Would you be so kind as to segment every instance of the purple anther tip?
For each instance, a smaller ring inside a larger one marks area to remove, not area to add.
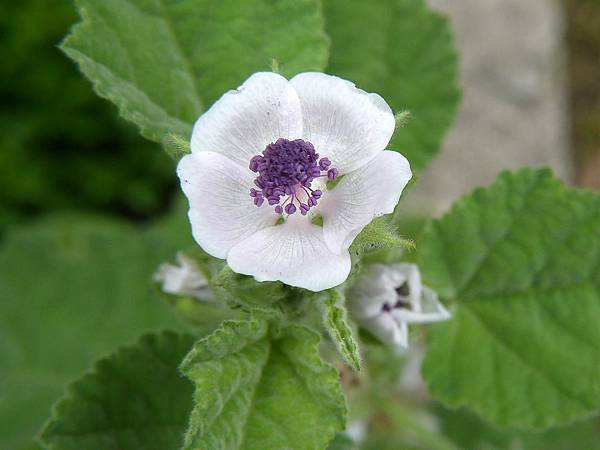
[[[319,168],[322,170],[327,170],[327,168],[331,165],[331,161],[327,158],[322,158],[319,162]]]
[[[317,205],[317,201],[322,195],[321,190],[309,191],[312,180],[323,176],[333,181],[338,175],[337,169],[331,167],[332,163],[327,157],[320,158],[313,145],[309,142],[301,139],[291,140],[280,138],[268,145],[262,153],[251,157],[248,168],[259,175],[253,181],[258,189],[251,188],[250,195],[258,207],[266,201],[272,206],[276,206],[275,211],[279,214],[283,213],[292,214],[297,210],[296,202],[302,214],[306,215],[310,208]],[[305,203],[300,203],[298,193],[307,194],[307,199]]]

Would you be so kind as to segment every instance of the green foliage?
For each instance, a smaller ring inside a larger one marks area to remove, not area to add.
[[[297,450],[325,448],[336,432],[342,430],[345,422],[346,406],[336,370],[322,361],[317,352],[319,336],[305,327],[289,324],[280,330],[269,330],[266,322],[254,320],[243,322],[229,322],[210,336],[197,342],[182,364],[182,371],[195,385],[195,404],[183,449],[257,449],[266,450],[288,448]]]
[[[365,227],[352,243],[351,249],[355,252],[360,254],[378,250],[395,248],[404,250],[405,249],[414,249],[414,241],[403,237],[399,234],[396,226],[390,222],[388,218],[384,216],[373,220],[370,224]]]
[[[193,344],[193,337],[165,332],[160,334],[146,335],[134,346],[122,348],[115,353],[96,362],[93,372],[85,375],[68,388],[68,394],[55,405],[52,416],[41,434],[40,441],[49,450],[172,450],[180,447],[192,407],[193,386],[178,371],[179,364]]]
[[[166,152],[173,160],[178,161],[179,159],[187,154],[191,153],[191,149],[189,141],[181,136],[173,134],[168,134],[166,138],[163,141],[163,146]]]
[[[151,296],[150,278],[159,263],[171,257],[178,249],[191,244],[185,215],[181,214],[174,220],[165,221],[145,231],[118,222],[74,215],[60,216],[7,233],[0,251],[0,359],[2,367],[0,381],[0,448],[23,448],[48,416],[49,407],[61,393],[65,384],[81,374],[97,357],[149,330],[166,327],[177,329],[183,327],[166,305]]]
[[[419,247],[419,256],[426,283],[435,288],[444,299],[456,303],[452,320],[431,327],[424,369],[424,375],[432,394],[453,407],[468,406],[495,424],[527,428],[540,428],[566,423],[589,415],[600,407],[600,250],[600,195],[567,189],[546,170],[524,170],[517,173],[503,173],[489,188],[477,190],[457,203],[446,216],[429,224]]]
[[[94,84],[97,93],[115,103],[124,117],[137,125],[145,137],[160,142],[170,133],[188,137],[193,123],[202,111],[212,104],[221,94],[237,86],[253,72],[267,69],[273,58],[280,62],[280,71],[285,76],[308,70],[321,70],[326,63],[328,40],[323,31],[323,20],[317,0],[286,0],[274,2],[267,0],[234,0],[225,2],[218,0],[110,0],[104,1],[78,0],[77,4],[82,19],[62,45],[66,54],[78,63],[81,70]]]
[[[359,347],[347,315],[347,311],[345,307],[345,297],[342,291],[338,289],[330,289],[318,294],[315,300],[322,311],[324,325],[341,355],[351,368],[357,371],[361,369],[361,359]]]
[[[402,404],[401,399],[393,397],[383,391],[372,394],[377,397],[377,406],[380,410],[380,419],[372,424],[374,431],[362,447],[365,450],[395,450],[400,449],[405,450],[459,450],[448,438],[432,428],[425,417],[426,411],[419,410],[419,406]]]
[[[74,208],[90,211],[107,211],[138,218],[164,211],[175,185],[174,166],[158,147],[140,138],[134,129],[116,116],[114,108],[97,97],[78,71],[55,46],[76,18],[71,0],[52,1],[50,12],[47,0],[3,0],[0,4],[0,52],[2,59],[0,66],[0,191],[0,227],[52,210]]]
[[[358,446],[355,443],[349,436],[344,433],[337,433],[333,441],[332,440],[326,450],[358,450]]]
[[[212,280],[212,284],[218,297],[233,307],[241,307],[249,311],[259,311],[271,313],[281,310],[282,304],[290,294],[290,288],[280,282],[258,282],[252,277],[235,273],[226,265]]]
[[[330,63],[327,71],[356,82],[363,89],[380,93],[394,110],[410,110],[412,118],[405,127],[397,130],[390,144],[391,148],[399,151],[408,158],[414,171],[421,170],[438,151],[442,137],[452,121],[459,98],[457,83],[457,60],[447,19],[427,9],[423,0],[382,0],[375,2],[367,2],[359,0],[324,0],[324,8],[328,32],[332,39]]]
[[[529,450],[558,450],[573,449],[600,450],[600,431],[598,427],[598,417],[579,422],[569,426],[554,428],[541,433],[516,431],[496,428],[484,422],[475,415],[463,410],[448,410],[440,408],[437,414],[441,431],[461,449],[510,450],[514,449]]]

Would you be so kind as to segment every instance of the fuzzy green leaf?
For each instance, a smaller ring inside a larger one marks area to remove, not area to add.
[[[524,170],[517,173],[503,173],[489,188],[477,190],[460,201],[443,218],[428,225],[419,249],[419,256],[426,283],[435,288],[443,298],[456,303],[452,320],[431,327],[423,374],[433,395],[454,407],[467,406],[496,424],[527,428],[540,428],[567,423],[588,415],[600,408],[600,240],[600,195],[567,189],[546,170]]]
[[[296,450],[325,448],[336,432],[344,428],[346,407],[336,371],[321,360],[317,352],[319,336],[306,328],[291,324],[274,336],[263,321],[243,322],[228,322],[212,335],[198,342],[182,364],[182,371],[196,386],[194,408],[184,446],[185,450],[223,449],[272,450],[287,448]]]
[[[188,140],[181,136],[170,133],[163,139],[163,146],[166,152],[173,160],[177,161],[187,154],[191,153],[191,148]]]
[[[322,70],[326,63],[328,40],[323,30],[323,20],[317,0],[226,0],[78,0],[77,4],[82,20],[62,44],[63,51],[77,63],[82,71],[93,83],[97,93],[115,103],[123,116],[137,125],[145,137],[160,142],[169,132],[189,138],[192,122],[223,93],[240,85],[242,81],[254,72],[268,69],[273,57],[279,61],[281,73],[286,77],[302,71]]]
[[[258,282],[252,277],[235,273],[226,265],[212,280],[212,284],[218,297],[229,304],[233,307],[242,307],[249,311],[256,310],[254,311],[271,312],[280,311],[283,302],[289,294],[290,290],[283,283],[277,282]]]
[[[182,325],[174,316],[167,305],[151,295],[151,276],[159,264],[173,255],[177,249],[190,244],[185,215],[181,214],[181,223],[169,221],[145,231],[117,222],[73,215],[59,216],[6,233],[0,249],[0,449],[24,448],[48,417],[50,405],[60,396],[65,385],[81,374],[97,358],[121,344],[130,342],[144,332],[160,328],[181,329]]]
[[[388,248],[410,249],[414,248],[414,241],[403,237],[397,232],[397,227],[390,222],[388,218],[381,217],[374,220],[362,230],[360,234],[355,239],[352,244],[352,250],[359,253],[363,253]]]
[[[40,440],[47,450],[140,450],[172,450],[180,447],[192,407],[193,386],[178,371],[179,364],[193,344],[193,337],[165,332],[161,334],[144,336],[135,346],[125,347],[97,362],[93,372],[82,377],[70,386],[67,394],[54,407],[52,417],[41,434]]]
[[[324,324],[336,346],[346,362],[356,371],[360,370],[361,366],[361,362],[360,351],[352,329],[350,325],[345,305],[345,296],[340,290],[334,289],[329,289],[321,293],[316,299],[320,308],[322,311]]]
[[[457,85],[457,60],[447,19],[428,10],[422,0],[381,0],[373,3],[360,0],[325,0],[324,7],[328,33],[331,37],[331,56],[328,71],[353,81],[366,90],[380,93],[395,111],[410,110],[412,119],[402,128],[397,130],[389,146],[407,156],[414,171],[422,169],[437,152],[442,138],[451,123],[456,110],[459,96]]]

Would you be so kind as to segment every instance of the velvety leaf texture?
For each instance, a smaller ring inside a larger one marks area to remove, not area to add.
[[[345,298],[343,293],[335,289],[331,289],[324,292],[316,299],[323,312],[323,318],[325,326],[337,348],[341,355],[351,368],[358,371],[361,367],[361,359],[359,347],[354,335],[345,306]]]
[[[405,155],[409,160],[413,169],[417,171],[423,168],[438,151],[442,137],[451,123],[458,103],[459,93],[457,86],[457,60],[450,30],[446,18],[429,10],[422,0],[380,0],[374,3],[358,0],[324,0],[324,8],[328,33],[331,37],[331,57],[327,71],[353,81],[363,89],[380,93],[395,111],[410,110],[412,117],[406,126],[397,130],[389,146]]]
[[[489,188],[477,190],[457,203],[446,216],[429,224],[420,245],[420,260],[426,282],[438,291],[443,298],[456,303],[451,320],[431,327],[423,374],[433,395],[452,406],[468,406],[493,423],[524,428],[540,428],[566,423],[588,415],[600,408],[600,195],[567,189],[546,170],[524,170],[517,173],[503,173]]]
[[[351,249],[359,253],[370,252],[376,250],[389,248],[410,249],[414,249],[414,242],[400,235],[396,225],[392,224],[388,217],[380,217],[375,219],[362,230],[352,243]]]
[[[194,120],[222,94],[237,87],[253,72],[267,70],[273,58],[277,59],[282,75],[289,76],[301,71],[322,70],[326,62],[328,41],[323,29],[323,21],[318,0],[78,0],[77,4],[82,20],[61,45],[66,54],[78,63],[82,71],[93,83],[97,93],[115,103],[124,117],[137,125],[145,137],[160,142],[170,133],[188,137]]]
[[[322,361],[316,351],[320,336],[306,328],[290,324],[278,336],[272,336],[265,322],[259,321],[228,322],[212,335],[198,342],[182,364],[182,370],[195,385],[195,404],[184,446],[185,450],[224,449],[264,450],[287,449],[302,450],[325,448],[336,432],[344,429],[346,406],[336,370]]]
[[[56,404],[51,418],[41,435],[40,440],[48,450],[172,450],[180,447],[192,407],[193,385],[178,372],[179,364],[193,344],[193,337],[167,332],[160,334],[144,336],[137,345],[123,348],[111,356],[102,359],[96,364],[93,372],[84,376],[69,387],[67,395]]]
[[[177,250],[190,244],[187,224],[169,223],[145,231],[114,221],[70,215],[56,217],[5,234],[0,251],[0,449],[24,448],[48,417],[51,405],[61,394],[65,385],[86,370],[94,360],[119,345],[130,342],[144,332],[164,328],[180,329],[182,325],[174,316],[167,306],[151,295],[150,280],[159,263],[171,258]]]

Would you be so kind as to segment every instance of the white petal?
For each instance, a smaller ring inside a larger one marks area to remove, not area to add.
[[[210,151],[220,153],[247,167],[252,156],[263,152],[266,146],[280,138],[300,138],[302,130],[302,117],[299,99],[295,90],[285,78],[277,74],[264,72],[252,75],[238,89],[225,94],[205,113],[197,121],[194,127],[191,142],[192,152]]]
[[[208,281],[206,277],[200,270],[194,260],[179,251],[176,256],[178,265],[174,265],[166,263],[160,265],[153,277],[155,281],[161,283],[161,288],[163,292],[174,295],[194,297],[205,302],[212,302],[215,300],[212,292],[208,285]]]
[[[325,240],[332,251],[339,252],[346,250],[360,231],[376,217],[393,211],[400,198],[402,191],[412,176],[409,164],[406,158],[397,152],[385,151],[364,167],[348,174],[342,179],[332,191],[325,191],[319,205],[319,212],[323,215]]]
[[[232,247],[261,229],[274,224],[278,217],[266,204],[259,208],[254,205],[253,200],[249,195],[249,190],[253,185],[253,173],[218,153],[210,152],[201,152],[187,155],[180,160],[177,170],[182,189],[189,201],[190,206],[189,215],[194,238],[207,253],[218,258],[225,258]]]
[[[303,217],[290,216],[284,224],[262,229],[230,250],[227,260],[229,265],[233,271],[252,276],[258,281],[280,281],[286,284],[314,291],[324,290],[338,285],[344,282],[348,276],[351,266],[350,257],[348,251],[338,256],[330,252],[323,239],[322,228],[312,224]]]
[[[341,174],[347,173],[364,165],[385,149],[394,132],[395,122],[393,112],[382,97],[377,94],[371,94],[355,87],[353,83],[340,78],[320,73],[302,73],[289,80],[298,93],[302,106],[303,128],[303,137],[312,143],[321,157],[328,157]]]
[[[421,301],[423,288],[420,271],[416,264],[406,263],[397,263],[389,266],[389,270],[388,275],[395,285],[395,289],[401,286],[406,282],[408,285],[408,290],[409,294],[407,299],[405,298],[412,306],[413,310],[416,312],[421,312]]]
[[[408,347],[408,328],[406,323],[397,321],[388,313],[383,312],[379,315],[371,318],[358,321],[360,325],[380,340],[387,344],[397,348],[404,348]]]
[[[422,291],[421,304],[421,308],[420,312],[409,311],[404,309],[397,309],[392,311],[393,316],[398,320],[404,321],[408,323],[428,323],[441,321],[449,319],[451,315],[449,312],[439,300],[437,294],[431,289],[423,285]]]
[[[395,284],[388,275],[391,267],[380,264],[372,264],[365,267],[359,277],[348,292],[348,305],[351,315],[357,320],[373,317],[382,313],[384,304],[394,305],[396,302]]]

